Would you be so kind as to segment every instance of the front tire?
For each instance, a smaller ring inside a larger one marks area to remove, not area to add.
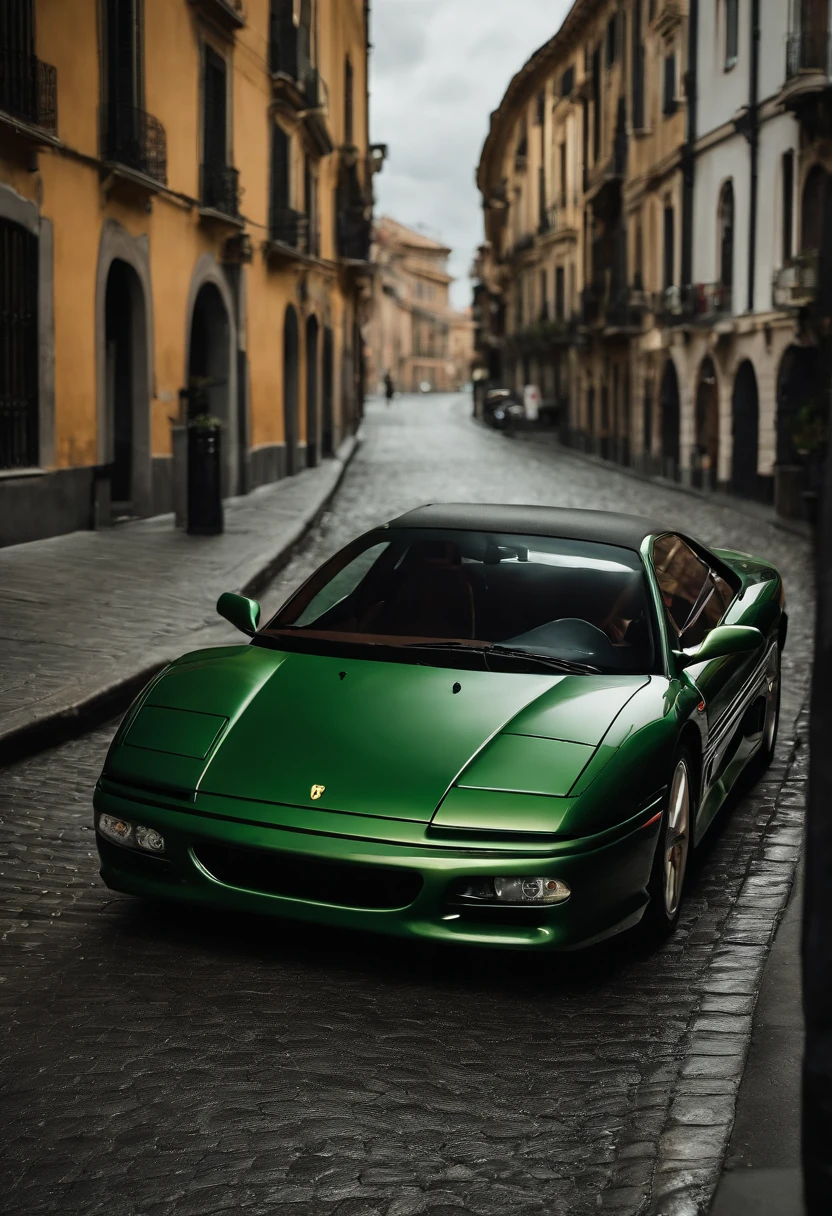
[[[682,901],[684,884],[691,847],[696,801],[694,778],[695,770],[688,748],[680,748],[673,759],[657,847],[648,887],[649,903],[642,921],[645,933],[655,941],[663,940],[674,932],[678,924]]]

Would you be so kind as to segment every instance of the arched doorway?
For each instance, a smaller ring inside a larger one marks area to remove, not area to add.
[[[691,462],[693,484],[700,488],[715,489],[718,476],[719,442],[719,398],[715,367],[711,358],[706,356],[701,365],[697,385],[695,409],[695,439]]]
[[[811,426],[807,429],[804,421],[813,414],[813,405],[817,400],[818,350],[817,346],[800,346],[792,343],[784,352],[777,377],[776,456],[774,497],[776,513],[786,518],[800,518],[803,513],[802,492],[812,488],[813,475],[817,472],[818,451],[807,451],[807,439],[811,434]]]
[[[818,350],[817,346],[800,346],[792,344],[784,352],[778,373],[777,388],[777,465],[790,465],[800,462],[800,457],[795,440],[797,428],[797,415],[816,393]]]
[[[148,423],[142,399],[147,356],[146,343],[145,310],[142,285],[133,266],[115,257],[110,264],[106,282],[104,307],[105,359],[105,399],[109,433],[111,460],[110,498],[113,518],[127,518],[136,513],[135,500],[140,471],[137,466],[147,445],[139,442],[141,428]]]
[[[758,474],[759,413],[757,381],[753,366],[748,359],[740,364],[735,379],[732,402],[733,436],[731,478],[731,487],[734,492],[745,497],[754,498],[759,497]]]
[[[322,362],[322,414],[321,447],[323,457],[334,455],[334,356],[333,333],[331,328],[325,327],[323,337]]]
[[[283,401],[284,411],[284,441],[286,457],[286,475],[291,477],[297,470],[298,413],[299,381],[299,334],[297,314],[293,306],[289,305],[286,311],[284,326],[283,351],[284,361]]]
[[[663,375],[660,393],[661,425],[662,474],[673,481],[678,479],[680,438],[680,415],[678,378],[673,360],[668,358]]]
[[[319,461],[318,418],[319,377],[318,372],[318,334],[319,330],[317,318],[313,314],[307,319],[306,332],[306,457],[307,467],[315,467]]]
[[[229,317],[224,300],[216,284],[210,281],[202,284],[195,298],[191,321],[188,361],[188,418],[204,415],[218,418],[223,425],[222,495],[226,497],[236,492],[235,459],[236,447],[235,420],[231,415],[231,342]]]

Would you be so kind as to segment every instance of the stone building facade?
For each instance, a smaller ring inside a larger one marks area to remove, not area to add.
[[[181,472],[173,456],[178,428],[200,412],[223,421],[223,492],[236,495],[315,463],[357,425],[362,403],[361,327],[369,300],[372,175],[381,158],[368,147],[367,5],[357,0],[95,0],[6,0],[0,14],[0,43],[7,68],[0,77],[0,347],[0,543],[13,543],[127,517],[169,512],[182,495]]]
[[[459,389],[468,381],[473,350],[473,326],[470,316],[451,307],[448,291],[453,280],[446,267],[451,249],[432,238],[385,216],[379,219],[374,229],[373,258],[375,272],[372,316],[365,330],[369,363],[368,381],[379,391],[388,370],[398,391],[415,392],[426,386],[432,391],[447,391]]]
[[[493,117],[478,169],[486,236],[476,261],[475,314],[478,359],[484,379],[517,388],[532,381],[556,409],[565,441],[648,473],[775,503],[783,514],[797,514],[810,463],[794,429],[805,403],[815,342],[804,311],[815,289],[825,142],[800,132],[799,112],[808,93],[816,98],[826,85],[826,58],[820,72],[807,60],[829,55],[827,33],[799,34],[799,0],[744,0],[576,0],[557,34],[518,71]]]

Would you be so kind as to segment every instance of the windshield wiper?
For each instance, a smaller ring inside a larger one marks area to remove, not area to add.
[[[494,644],[482,652],[486,655],[495,655],[535,661],[566,673],[577,674],[601,674],[601,669],[593,665],[571,660],[541,654],[537,652],[527,651],[518,647],[512,647]]]
[[[406,649],[420,649],[453,650],[480,655],[486,658],[490,655],[503,656],[537,662],[567,674],[600,674],[600,668],[579,662],[545,655],[515,647],[504,646],[500,644],[494,644],[487,646],[471,646],[463,642],[438,640],[434,642],[413,643],[408,645]]]

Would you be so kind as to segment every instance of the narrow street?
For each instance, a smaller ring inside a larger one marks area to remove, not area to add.
[[[596,507],[658,516],[712,544],[752,551],[773,560],[786,580],[789,620],[779,752],[766,780],[725,814],[693,865],[680,929],[660,951],[648,955],[624,939],[581,955],[523,957],[421,948],[264,921],[150,908],[105,890],[97,876],[91,796],[115,724],[0,771],[0,817],[5,844],[0,860],[0,997],[3,1019],[0,1191],[4,1210],[23,1216],[139,1216],[279,1213],[284,1216],[465,1216],[657,1212],[693,1216],[710,1195],[725,1143],[717,1123],[730,1118],[744,1051],[739,1028],[748,1022],[770,935],[792,880],[803,800],[806,749],[794,746],[811,670],[812,586],[808,543],[754,515],[632,478],[530,437],[508,440],[471,422],[468,396],[427,396],[368,403],[361,446],[329,511],[262,599],[266,613],[330,554],[358,533],[421,502],[470,500]],[[218,620],[212,642],[237,637]]]

